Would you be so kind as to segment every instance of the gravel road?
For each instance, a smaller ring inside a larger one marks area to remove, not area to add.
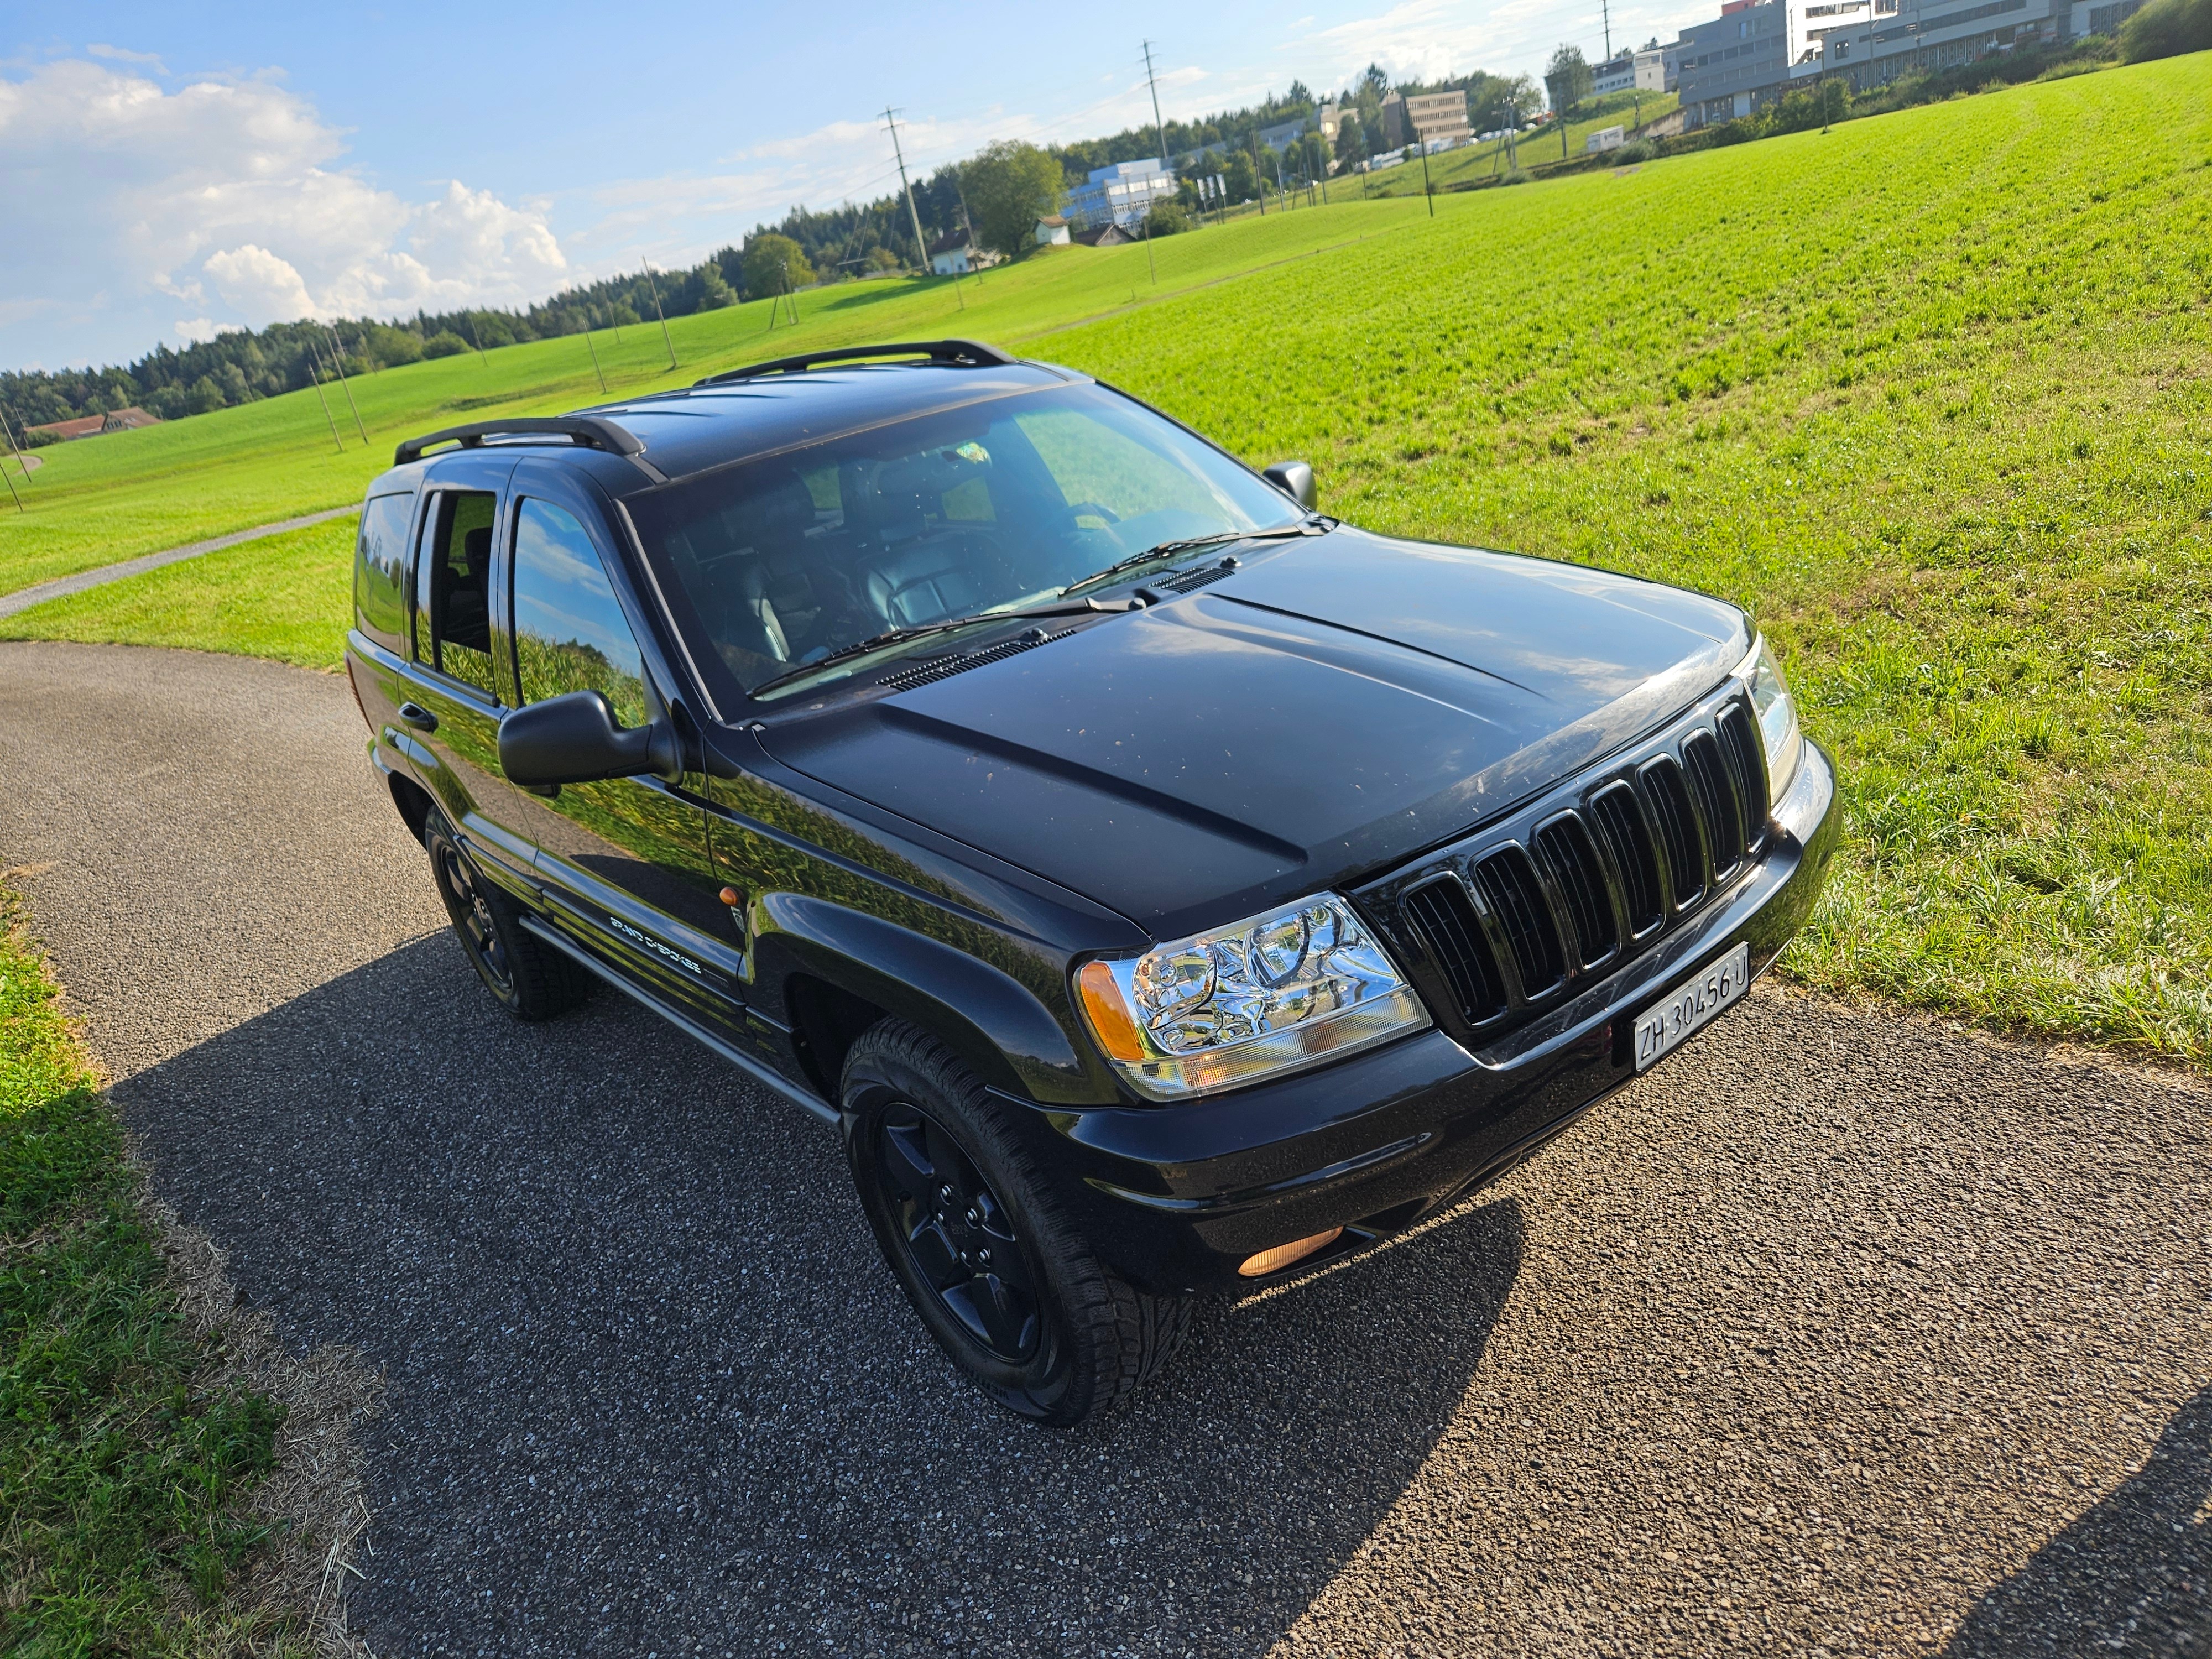
[[[981,1404],[927,1343],[869,1244],[830,1133],[611,994],[549,1028],[507,1022],[446,935],[421,857],[368,775],[360,721],[342,680],[234,659],[92,647],[0,645],[0,862],[22,867],[35,914],[167,1198],[228,1251],[234,1279],[295,1344],[356,1343],[388,1372],[392,1404],[369,1431],[374,1553],[353,1615],[378,1654],[1065,1653],[2206,1655],[2212,1640],[2212,1099],[2195,1080],[1997,1043],[1771,989],[1507,1180],[1408,1240],[1303,1285],[1206,1312],[1190,1350],[1125,1413],[1073,1436],[1036,1431]]]

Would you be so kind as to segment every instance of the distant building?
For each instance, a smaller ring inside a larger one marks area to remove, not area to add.
[[[1090,172],[1085,184],[1068,192],[1066,219],[1086,228],[1110,222],[1126,227],[1146,218],[1155,200],[1174,198],[1177,186],[1176,175],[1153,159],[1117,163]]]
[[[1718,19],[1688,28],[1662,52],[1662,75],[1679,93],[1686,131],[1747,115],[1792,90],[1834,76],[1859,92],[1908,73],[1938,70],[1997,52],[2053,44],[2116,27],[2138,0],[1817,0],[1799,9],[1778,0],[1727,0]]]
[[[1321,105],[1316,112],[1316,126],[1320,134],[1333,148],[1341,129],[1343,118],[1346,113],[1357,114],[1355,112],[1330,102]]]
[[[931,245],[929,250],[933,273],[941,276],[966,274],[975,268],[970,236],[964,229],[946,234]]]
[[[1071,239],[1074,244],[1093,247],[1110,247],[1127,244],[1138,239],[1116,224],[1110,222],[1101,226],[1073,232]]]
[[[1601,95],[1632,89],[1636,85],[1634,52],[1626,51],[1613,58],[1592,66],[1592,94]]]
[[[136,405],[115,410],[56,422],[26,426],[26,432],[46,434],[64,441],[112,432],[138,428],[161,423],[159,417]]]
[[[1466,92],[1461,91],[1408,99],[1408,112],[1424,145],[1432,150],[1438,147],[1453,147],[1471,142],[1473,136]]]
[[[1312,123],[1304,117],[1259,130],[1256,137],[1260,145],[1273,152],[1279,152],[1303,135]]]
[[[1050,215],[1038,219],[1035,230],[1036,241],[1038,246],[1066,246],[1070,241],[1070,222],[1066,217],[1058,215]]]
[[[2075,0],[2070,9],[2070,34],[2073,38],[2115,34],[2122,24],[2144,4],[2146,0],[2118,0],[2118,3],[2102,3],[2100,0]]]
[[[1432,150],[1469,142],[1474,137],[1464,90],[1402,97],[1394,93],[1384,103],[1385,143],[1393,148],[1417,144]]]
[[[1593,94],[1599,95],[1624,91],[1661,92],[1668,89],[1665,52],[1655,38],[1644,48],[1626,50],[1593,69]]]
[[[1679,89],[1686,129],[1693,130],[1749,114],[1786,92],[1790,80],[1791,9],[1781,0],[1737,5],[1733,2],[1720,18],[1685,29],[1677,45],[1681,50]]]

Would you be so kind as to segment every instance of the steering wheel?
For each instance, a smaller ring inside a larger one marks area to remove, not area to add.
[[[1120,515],[1097,501],[1085,501],[1071,505],[1068,509],[1069,518],[1073,520],[1086,514],[1091,514],[1102,518],[1109,525],[1120,522]]]

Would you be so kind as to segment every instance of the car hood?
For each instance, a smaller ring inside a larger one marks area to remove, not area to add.
[[[1676,589],[1553,561],[1385,538],[1345,528],[1259,552],[1229,576],[1168,603],[1085,624],[1043,645],[902,693],[793,711],[759,734],[772,757],[798,772],[964,842],[1111,907],[1159,938],[1173,937],[1361,877],[1466,830],[1633,739],[1717,684],[1749,648],[1748,627],[1735,606]]]

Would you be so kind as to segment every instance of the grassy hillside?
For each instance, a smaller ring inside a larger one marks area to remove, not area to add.
[[[604,399],[586,339],[574,336],[394,368],[327,390],[329,416],[313,389],[145,429],[42,449],[43,467],[20,487],[30,510],[20,514],[0,501],[0,593],[88,568],[357,500],[402,437],[495,413],[553,413]],[[658,325],[594,336],[601,368],[616,395],[689,383],[704,374],[785,351],[863,341],[972,335],[1007,344],[1115,307],[1152,303],[1191,286],[1410,225],[1422,215],[1418,203],[1379,204],[1322,215],[1280,215],[1156,243],[1157,288],[1143,247],[1059,249],[974,280],[898,279],[845,285],[799,295],[800,325],[770,327],[768,306],[758,302],[671,321],[678,369],[672,373]],[[346,400],[349,392],[369,437],[365,444]]]
[[[1644,167],[1439,199],[1433,222],[1418,200],[1300,211],[1159,244],[1163,287],[1193,290],[1060,331],[1031,349],[1124,383],[1255,460],[1311,458],[1328,508],[1373,528],[1599,562],[1723,593],[1751,607],[1783,649],[1814,732],[1843,764],[1849,831],[1829,900],[1788,962],[1799,977],[2021,1030],[2212,1060],[2212,108],[2202,55],[2054,82]],[[1011,342],[1127,302],[1144,250],[1051,259],[986,280],[965,331]],[[916,313],[950,293],[830,310],[785,340],[926,331]],[[323,628],[333,654],[344,609],[343,552],[329,550]],[[320,504],[295,490],[262,516]],[[16,617],[10,633],[40,629],[48,607]],[[88,601],[67,626],[104,626]],[[729,362],[768,343],[731,338]]]

